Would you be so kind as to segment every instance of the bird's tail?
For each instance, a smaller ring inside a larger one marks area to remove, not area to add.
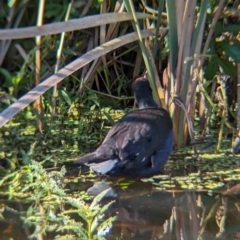
[[[95,153],[93,152],[91,153],[89,153],[81,157],[74,161],[75,164],[82,164],[90,162],[90,161],[95,159]]]

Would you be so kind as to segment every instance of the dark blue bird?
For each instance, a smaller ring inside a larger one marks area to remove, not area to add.
[[[101,145],[93,152],[79,158],[75,163],[80,164],[86,164],[97,173],[112,176],[131,176],[148,177],[158,173],[163,165],[166,163],[173,148],[173,128],[172,121],[168,112],[162,108],[154,101],[148,80],[144,78],[139,78],[134,81],[134,93],[135,99],[139,107],[139,110],[135,110],[128,113],[119,120],[110,130]]]
[[[235,140],[234,145],[232,149],[232,153],[237,154],[239,154],[240,152],[240,136],[237,136]]]

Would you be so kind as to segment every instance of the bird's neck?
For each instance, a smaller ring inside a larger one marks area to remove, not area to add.
[[[154,107],[159,107],[158,104],[153,100],[155,99],[149,98],[142,98],[137,101],[139,109],[142,109]]]

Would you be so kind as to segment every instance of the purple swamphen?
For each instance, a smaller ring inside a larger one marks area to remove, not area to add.
[[[75,163],[88,165],[91,169],[100,174],[112,176],[130,176],[149,177],[160,172],[161,167],[166,163],[173,148],[173,128],[172,121],[168,112],[156,103],[153,98],[151,89],[148,80],[142,77],[134,80],[134,96],[139,108],[128,113],[115,123],[108,133],[101,145],[93,152],[79,158]]]

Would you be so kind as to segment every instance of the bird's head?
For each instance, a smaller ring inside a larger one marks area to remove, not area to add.
[[[147,79],[143,77],[138,77],[133,80],[134,95],[135,99],[140,109],[141,109],[149,107],[158,107],[157,103],[154,100],[152,94],[152,90],[149,83],[148,79]]]

